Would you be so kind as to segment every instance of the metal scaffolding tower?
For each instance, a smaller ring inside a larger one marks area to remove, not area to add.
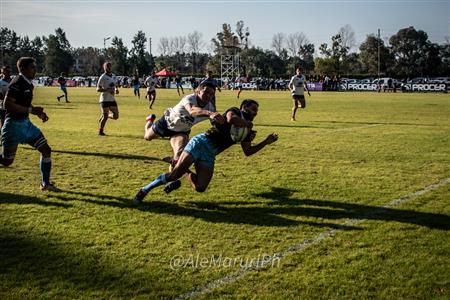
[[[239,54],[241,49],[236,46],[224,46],[222,50],[221,61],[221,72],[222,86],[231,83],[233,78],[240,76],[240,56]]]

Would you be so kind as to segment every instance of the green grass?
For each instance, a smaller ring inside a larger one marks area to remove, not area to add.
[[[248,273],[238,280],[218,287],[200,298],[300,298],[304,299],[371,298],[425,298],[448,299],[450,295],[450,216],[449,185],[445,185],[404,203],[379,212],[378,208],[400,197],[413,193],[450,176],[449,113],[449,97],[445,94],[314,93],[307,101],[307,109],[298,112],[298,122],[289,122],[291,102],[288,92],[243,92],[241,96],[257,99],[260,103],[260,111],[255,123],[258,142],[271,132],[279,133],[279,140],[252,157],[245,157],[238,145],[217,156],[215,176],[204,194],[192,191],[185,180],[181,189],[167,195],[159,188],[147,196],[144,206],[137,209],[131,205],[131,199],[139,188],[167,169],[161,158],[172,153],[167,139],[145,142],[142,137],[144,121],[149,112],[146,100],[137,100],[130,89],[122,89],[118,98],[120,119],[106,124],[106,137],[97,136],[99,110],[97,92],[88,88],[69,88],[70,104],[56,103],[57,88],[36,88],[34,104],[44,106],[51,120],[44,124],[33,116],[31,120],[42,129],[53,150],[53,181],[65,191],[58,194],[44,193],[39,190],[39,154],[27,145],[20,146],[14,165],[0,169],[0,299],[73,298],[125,299],[174,298],[240,269],[238,265],[171,268],[170,262],[173,256],[184,257],[246,259],[281,252],[294,245],[335,228],[337,233],[299,252],[288,255],[275,266]],[[177,103],[179,99],[175,90],[159,90],[153,112],[160,116],[164,109]],[[217,94],[219,111],[239,104],[234,92],[226,91]],[[192,135],[208,129],[208,122],[195,126]],[[344,226],[348,219],[368,218],[352,226]]]

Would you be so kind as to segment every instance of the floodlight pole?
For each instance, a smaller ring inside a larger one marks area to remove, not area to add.
[[[106,52],[106,41],[112,38],[110,37],[105,37],[107,38],[103,38],[104,45],[104,49]]]
[[[378,80],[380,77],[380,29],[378,29]]]
[[[153,38],[149,37],[149,54],[152,55],[152,39]]]

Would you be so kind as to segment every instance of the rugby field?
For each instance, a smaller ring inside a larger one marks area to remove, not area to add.
[[[159,188],[148,195],[142,208],[133,207],[130,202],[137,190],[168,168],[161,158],[171,154],[169,142],[164,139],[147,142],[142,139],[145,118],[150,112],[145,99],[137,100],[130,89],[122,89],[118,97],[120,119],[106,123],[105,138],[97,135],[99,113],[98,95],[93,88],[69,88],[70,104],[57,103],[57,88],[36,88],[34,104],[43,106],[51,119],[45,124],[33,116],[32,121],[42,129],[53,150],[53,181],[64,191],[58,194],[41,192],[39,188],[39,154],[27,145],[20,146],[14,165],[0,169],[0,299],[89,299],[209,298],[323,299],[360,298],[399,299],[450,299],[450,192],[449,98],[447,94],[357,93],[313,93],[307,100],[307,109],[298,112],[297,122],[290,122],[291,99],[288,92],[242,92],[241,98],[254,98],[260,102],[260,112],[255,121],[256,143],[272,132],[279,133],[279,140],[252,157],[245,157],[238,144],[217,157],[215,176],[204,194],[192,191],[184,179],[180,189],[168,195]],[[153,111],[159,117],[165,108],[175,105],[179,99],[176,91],[159,89]],[[240,103],[232,90],[216,94],[219,112]],[[192,134],[202,132],[210,126],[206,121],[194,127]]]

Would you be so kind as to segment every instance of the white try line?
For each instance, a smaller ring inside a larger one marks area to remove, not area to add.
[[[280,252],[274,253],[271,258],[257,264],[250,265],[240,269],[221,278],[215,280],[204,285],[195,287],[188,293],[180,295],[175,299],[188,299],[209,293],[218,288],[238,280],[250,272],[259,270],[271,266],[274,261],[279,260],[291,254],[298,253],[309,246],[317,244],[328,237],[334,236],[338,232],[344,229],[332,229],[327,231],[323,232],[316,236],[293,245]],[[351,219],[342,224],[342,228],[350,226],[366,221],[368,217],[382,213],[384,209],[400,205],[418,197],[428,192],[446,185],[450,182],[450,178],[446,178],[441,180],[422,189],[393,200],[387,204],[372,211],[372,212],[361,215],[360,218]]]

